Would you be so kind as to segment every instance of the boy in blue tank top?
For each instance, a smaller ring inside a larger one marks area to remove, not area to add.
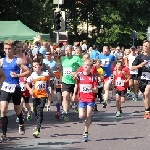
[[[24,65],[24,62],[22,58],[17,58],[14,56],[14,52],[13,43],[11,40],[8,40],[4,42],[4,50],[6,54],[6,58],[4,58],[0,59],[0,65],[6,77],[1,87],[1,114],[2,128],[2,132],[3,134],[0,139],[0,143],[1,143],[8,140],[7,136],[6,135],[8,122],[7,111],[8,105],[11,98],[14,104],[14,109],[18,118],[19,118],[19,132],[22,136],[25,132],[24,123],[22,116],[21,107],[20,102],[21,104],[21,89],[19,83],[19,77],[28,77],[30,73],[28,67]]]

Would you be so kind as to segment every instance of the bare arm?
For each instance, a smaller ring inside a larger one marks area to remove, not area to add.
[[[0,67],[0,83],[1,85],[4,81],[6,77],[4,73]]]
[[[17,77],[28,77],[30,74],[29,68],[26,66],[25,65],[22,58],[17,58],[17,63],[18,67],[23,71],[19,74],[17,74]]]

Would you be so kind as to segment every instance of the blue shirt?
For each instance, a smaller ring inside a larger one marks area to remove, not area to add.
[[[45,59],[43,59],[43,63],[47,64],[50,68],[52,72],[55,71],[56,63],[55,61],[51,59],[52,60],[48,61]],[[53,80],[54,78],[55,77],[51,77],[50,80]]]
[[[41,53],[45,59],[46,54],[46,50],[42,45],[39,50],[39,53]]]
[[[104,76],[106,77],[110,77],[111,76],[112,62],[115,61],[115,56],[111,54],[106,55],[102,54],[100,54],[97,58],[99,59],[101,64],[105,64],[106,65],[102,66],[102,68],[104,72]]]
[[[96,59],[100,54],[101,53],[97,50],[92,50],[90,53],[90,59]]]
[[[3,59],[2,69],[6,77],[4,81],[5,82],[9,84],[19,84],[19,77],[11,77],[10,72],[15,72],[16,74],[20,74],[20,69],[17,64],[16,62],[17,60],[16,56],[12,61],[13,62],[9,63],[6,61],[6,58]]]

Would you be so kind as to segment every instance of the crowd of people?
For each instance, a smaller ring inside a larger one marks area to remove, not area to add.
[[[37,123],[36,129],[33,133],[33,137],[38,137],[41,131],[41,126],[43,119],[43,111],[47,102],[47,111],[51,111],[51,103],[53,103],[54,93],[55,91],[57,96],[56,109],[56,113],[55,115],[56,119],[62,119],[65,121],[69,121],[68,111],[72,109],[72,105],[76,105],[75,110],[79,115],[79,118],[85,118],[85,127],[83,133],[83,141],[88,142],[88,133],[91,122],[91,115],[93,111],[97,111],[97,107],[98,103],[102,103],[104,108],[108,107],[108,100],[115,97],[116,103],[116,110],[114,110],[116,117],[121,117],[122,112],[121,104],[125,102],[126,97],[132,97],[133,101],[137,101],[139,94],[143,94],[143,98],[145,107],[144,119],[150,119],[150,103],[149,99],[150,95],[150,42],[146,40],[143,43],[142,47],[139,49],[133,46],[129,49],[111,48],[104,45],[101,53],[97,45],[93,45],[93,47],[88,48],[86,40],[84,40],[82,44],[75,41],[73,46],[66,43],[61,47],[57,45],[50,46],[47,42],[41,43],[41,41],[36,41],[32,51],[27,42],[23,44],[19,42],[14,45],[14,41],[8,40],[4,42],[4,47],[5,57],[0,59],[0,75],[1,97],[1,112],[2,132],[3,134],[0,139],[0,143],[7,141],[7,127],[8,123],[7,110],[9,102],[12,100],[17,117],[16,122],[19,122],[19,133],[24,136],[25,130],[24,120],[26,119],[30,121],[33,112],[36,117]],[[27,110],[27,117],[24,116],[24,106]],[[29,105],[30,97],[32,98],[33,106]],[[112,89],[112,95],[109,94],[110,89]]]

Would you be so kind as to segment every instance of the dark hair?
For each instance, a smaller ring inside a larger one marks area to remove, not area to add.
[[[41,67],[42,65],[42,61],[38,59],[34,59],[32,63],[38,63]]]
[[[44,54],[38,53],[37,58],[40,57],[44,58],[43,55]]]
[[[147,42],[150,44],[150,41],[149,40],[145,40],[144,39],[143,44]]]
[[[116,64],[119,63],[121,63],[121,67],[123,64],[123,62],[119,60],[118,61],[117,59]]]

